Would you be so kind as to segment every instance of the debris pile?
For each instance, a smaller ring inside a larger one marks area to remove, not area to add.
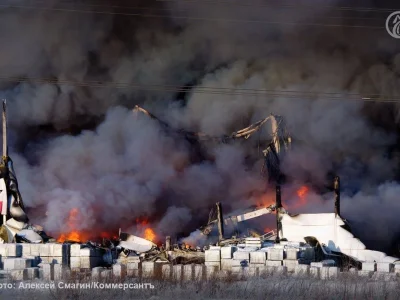
[[[278,116],[272,115],[242,130],[220,139],[199,133],[180,131],[187,138],[225,141],[229,139],[247,138],[257,131],[270,119],[272,126],[272,139],[264,151],[264,166],[271,184],[276,186],[276,202],[271,205],[265,205],[237,215],[224,216],[222,204],[218,202],[211,212],[206,226],[200,228],[200,232],[205,236],[217,238],[218,243],[202,248],[180,243],[172,243],[171,237],[167,236],[164,244],[158,245],[152,241],[156,235],[150,228],[141,237],[120,231],[117,237],[103,237],[101,242],[86,241],[81,243],[80,239],[75,237],[75,231],[60,237],[57,241],[46,234],[41,226],[30,224],[18,188],[18,184],[11,160],[8,156],[6,110],[5,102],[3,102],[3,157],[0,166],[0,210],[3,217],[3,222],[0,228],[0,251],[3,271],[11,274],[15,278],[29,278],[60,279],[64,272],[78,272],[91,270],[93,276],[108,276],[122,273],[132,276],[151,276],[158,272],[176,276],[192,277],[197,271],[207,277],[210,270],[229,271],[240,274],[244,270],[259,273],[274,268],[282,271],[299,272],[306,269],[311,274],[317,267],[331,274],[337,272],[337,266],[343,269],[355,268],[370,271],[369,266],[372,260],[375,268],[390,271],[395,269],[394,263],[399,260],[376,251],[370,251],[345,228],[349,224],[340,217],[340,182],[337,176],[334,181],[335,201],[335,214],[290,215],[283,207],[281,201],[281,186],[283,179],[280,170],[280,161],[285,151],[289,149],[291,139],[284,126],[283,120]],[[240,232],[238,225],[247,221],[268,214],[276,214],[276,229],[261,235],[249,229],[247,235]],[[171,130],[170,126],[141,108],[134,109],[158,120],[164,127]],[[227,238],[225,232],[228,227],[234,234]],[[72,220],[76,212],[72,211],[70,215]]]

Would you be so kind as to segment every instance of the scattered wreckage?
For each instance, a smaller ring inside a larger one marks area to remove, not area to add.
[[[241,138],[247,139],[252,135],[257,132],[270,120],[272,137],[263,153],[264,157],[264,165],[261,173],[268,176],[269,184],[276,187],[275,204],[267,207],[263,207],[237,216],[224,218],[221,204],[217,202],[215,211],[211,212],[208,224],[200,229],[203,234],[209,235],[214,226],[218,226],[218,245],[245,245],[249,238],[234,236],[225,240],[224,233],[224,225],[230,224],[237,228],[237,223],[267,214],[275,213],[277,230],[261,236],[257,237],[256,242],[260,249],[265,242],[270,244],[271,240],[277,245],[282,241],[287,242],[306,243],[314,248],[323,256],[346,262],[352,261],[354,266],[359,262],[372,261],[390,263],[398,262],[398,258],[388,256],[383,252],[368,250],[364,244],[352,234],[348,222],[340,216],[340,180],[338,176],[335,177],[333,187],[335,195],[334,204],[334,213],[322,214],[309,214],[291,215],[283,208],[281,198],[281,189],[284,179],[280,166],[283,158],[291,146],[291,137],[281,116],[271,115],[246,128],[220,138],[209,136],[205,134],[182,131],[185,137],[224,142]],[[137,105],[133,111],[142,113],[157,121],[163,126],[170,130],[170,126],[142,108]]]
[[[130,262],[144,261],[155,262],[167,262],[175,264],[200,264],[206,262],[205,250],[221,247],[228,249],[234,247],[240,252],[252,251],[265,252],[275,249],[290,249],[295,248],[307,254],[309,249],[313,249],[313,257],[304,258],[306,263],[323,260],[329,258],[341,266],[345,260],[349,266],[358,267],[360,262],[375,261],[394,263],[399,260],[382,252],[367,250],[362,242],[353,236],[346,221],[340,217],[340,181],[336,176],[334,184],[335,198],[335,212],[326,214],[308,214],[292,215],[287,212],[282,205],[281,196],[281,187],[283,180],[280,168],[280,162],[286,151],[290,149],[291,139],[282,117],[271,115],[248,127],[223,137],[214,137],[201,133],[176,130],[186,138],[204,141],[215,141],[225,143],[230,140],[247,139],[262,128],[267,121],[271,121],[272,137],[263,153],[264,157],[263,175],[268,175],[269,185],[274,185],[276,193],[275,204],[232,216],[224,216],[221,203],[217,203],[206,226],[200,228],[201,233],[206,236],[212,235],[215,227],[218,232],[218,238],[215,246],[211,245],[201,248],[178,243],[172,244],[171,236],[166,237],[165,245],[157,245],[151,241],[128,233],[119,231],[118,237],[111,239],[104,239],[99,243],[89,241],[80,244],[80,248],[101,253],[101,259],[91,266],[110,266],[117,263],[126,264]],[[38,244],[53,244],[57,243],[55,239],[47,235],[41,226],[29,224],[29,220],[18,187],[18,183],[13,167],[12,161],[8,155],[7,142],[7,131],[6,104],[4,100],[3,105],[3,155],[0,167],[0,210],[3,217],[3,222],[0,228],[0,242],[5,243]],[[237,224],[255,218],[263,216],[269,214],[276,214],[276,229],[264,234],[249,231],[247,235],[240,234],[237,228]],[[167,130],[175,129],[137,105],[133,111],[142,113],[156,120]],[[226,239],[224,227],[229,227],[233,228],[234,235]],[[65,240],[63,244],[76,244],[76,242]]]

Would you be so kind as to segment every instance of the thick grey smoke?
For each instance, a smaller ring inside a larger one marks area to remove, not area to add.
[[[0,37],[2,48],[0,59],[0,77],[32,78],[24,83],[2,82],[0,94],[9,100],[10,125],[13,130],[13,156],[22,194],[34,221],[43,225],[52,234],[68,231],[67,220],[72,208],[79,208],[78,230],[116,230],[120,227],[134,231],[136,218],[148,217],[159,237],[195,230],[197,225],[206,223],[210,206],[220,200],[228,210],[237,211],[257,202],[265,191],[266,184],[260,176],[261,159],[257,154],[259,140],[268,139],[268,128],[245,142],[228,145],[204,145],[213,161],[193,160],[193,145],[176,135],[165,133],[156,121],[134,115],[131,110],[136,103],[142,105],[177,127],[219,135],[230,133],[273,113],[284,115],[294,139],[294,148],[282,167],[290,180],[284,191],[286,203],[294,209],[318,211],[331,210],[330,195],[315,191],[309,194],[309,205],[299,208],[295,203],[295,190],[305,183],[321,190],[328,184],[327,175],[331,170],[340,175],[347,197],[343,197],[343,213],[348,219],[361,220],[374,214],[373,206],[380,201],[394,215],[391,192],[398,188],[396,182],[398,158],[390,148],[396,146],[396,129],[399,116],[396,104],[367,105],[348,94],[399,96],[400,46],[383,29],[323,26],[314,24],[383,27],[386,14],[335,10],[332,6],[352,6],[349,1],[306,1],[301,2],[309,8],[283,9],[264,0],[250,6],[195,4],[130,1],[130,7],[145,6],[152,10],[128,9],[125,1],[104,2],[94,8],[88,0],[73,4],[60,1],[18,1],[37,9],[17,9],[1,8]],[[64,82],[87,82],[100,80],[129,84],[194,86],[182,105],[176,93],[162,91],[71,85]],[[199,91],[205,87],[300,91],[317,93],[316,99],[288,98],[284,96],[207,94]],[[82,132],[77,136],[58,133],[62,129],[91,121],[96,129]],[[118,13],[162,15],[158,18],[130,15],[85,13],[81,10],[112,11]],[[397,219],[381,215],[379,228],[400,226]],[[342,100],[326,100],[326,93],[342,93]],[[73,12],[38,9],[45,6],[77,10]],[[51,125],[57,131],[48,135],[43,132],[43,125]],[[36,82],[41,78],[51,78],[60,81],[56,84]],[[378,7],[372,0],[361,6]],[[388,0],[379,7],[395,7]],[[376,230],[373,235],[381,236],[384,231]],[[99,125],[95,117],[105,117]]]

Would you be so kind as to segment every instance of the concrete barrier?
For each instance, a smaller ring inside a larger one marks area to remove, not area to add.
[[[320,262],[311,262],[310,266],[312,267],[316,267],[319,268],[326,267],[335,266],[336,264],[334,260],[324,260]]]
[[[289,273],[290,272],[294,272],[297,265],[298,266],[300,264],[298,260],[292,260],[287,259],[283,260],[283,265],[287,267]]]
[[[266,269],[262,270],[265,272],[266,270],[266,274],[269,275],[279,275],[277,276],[286,275],[287,273],[287,267],[283,266],[266,266]]]
[[[394,265],[391,263],[377,263],[376,266],[376,271],[379,272],[384,272],[389,273],[394,272]]]
[[[32,259],[22,258],[5,258],[4,261],[3,266],[4,270],[23,270],[23,269],[32,267]]]
[[[163,279],[170,280],[172,277],[172,265],[170,264],[164,264],[161,268],[161,275]]]
[[[146,278],[153,277],[155,273],[155,263],[153,262],[142,262],[142,273],[141,277]]]
[[[54,280],[54,264],[43,264],[42,263],[41,268],[43,271],[43,279],[48,281],[53,280]]]
[[[280,260],[281,261],[275,260],[267,260],[266,262],[266,266],[271,267],[279,267],[283,265],[282,261]]]
[[[298,276],[309,276],[310,274],[310,266],[308,265],[296,265],[294,269],[294,274]]]
[[[179,265],[173,266],[169,264],[150,262],[141,262],[138,256],[122,257],[117,264],[112,265],[112,271],[98,266],[102,259],[102,251],[82,247],[78,244],[68,245],[48,243],[50,244],[0,244],[2,267],[7,270],[11,278],[18,280],[34,279],[39,277],[46,280],[62,280],[65,272],[72,270],[91,269],[92,278],[100,278],[103,271],[107,272],[101,276],[123,277],[127,276],[147,278],[160,275],[164,278],[175,279],[179,281],[188,281],[218,278],[235,274],[243,278],[276,274],[284,274],[288,272],[296,276],[305,275],[324,280],[333,279],[346,274],[346,272],[340,273],[333,260],[327,260],[320,262],[313,262],[309,265],[303,265],[304,261],[302,257],[303,250],[293,249],[274,248],[268,249],[268,253],[259,251],[237,251],[237,247],[213,247],[205,253],[207,259],[204,265]],[[366,277],[374,280],[389,281],[397,280],[400,273],[400,265],[387,263],[363,262],[362,270],[353,272],[354,276]],[[66,266],[63,261],[66,256],[71,260]],[[36,266],[40,259],[39,270]],[[39,253],[39,257],[34,255]]]
[[[54,279],[55,281],[59,281],[63,279],[63,272],[64,270],[62,265],[60,264],[53,264],[54,272],[53,270],[54,274]]]
[[[183,265],[174,265],[173,268],[173,272],[172,270],[173,274],[172,272],[173,278],[174,280],[179,282],[182,281],[183,277]]]
[[[30,252],[31,247],[30,249],[31,244],[27,243],[23,243],[19,245],[21,245],[21,252],[22,252],[21,256],[25,258],[29,256],[31,256],[31,250]]]
[[[101,272],[105,269],[102,267],[96,267],[91,270],[91,276],[92,280],[99,280],[100,278],[100,276]]]
[[[250,252],[241,251],[237,251],[233,253],[233,258],[234,260],[245,261],[250,261]]]
[[[21,244],[5,243],[7,244],[0,244],[0,255],[3,257],[21,257],[22,255],[22,248]]]
[[[127,268],[127,276],[134,277],[139,277],[141,276],[140,272],[141,268],[141,262],[136,262],[134,263],[128,263],[126,264]]]
[[[104,280],[110,280],[112,277],[112,270],[104,269],[100,274],[100,278]]]
[[[185,281],[192,281],[194,278],[194,265],[192,264],[188,265],[184,265],[183,268],[183,273],[182,280]]]
[[[297,261],[299,257],[299,250],[295,248],[290,248],[286,250],[286,260],[293,260]]]
[[[117,264],[119,263],[115,264],[114,264],[112,268],[113,274],[114,277],[119,278],[124,278],[127,274],[127,266],[123,264]]]
[[[221,251],[219,250],[206,250],[205,253],[205,262],[220,262],[221,258]]]
[[[267,259],[267,253],[265,252],[259,251],[257,252],[250,252],[250,263],[253,264],[265,264],[265,263]]]
[[[360,276],[361,277],[371,278],[374,273],[374,271],[370,271],[360,270],[357,273],[356,271],[356,275]]]
[[[337,278],[339,273],[339,269],[336,267],[321,267],[319,273],[320,279],[324,280],[329,279],[335,279]]]
[[[231,270],[234,264],[234,261],[231,259],[221,259],[221,270]]]
[[[80,252],[81,246],[80,244],[71,244],[70,247],[70,256],[73,257],[78,257],[80,256]]]
[[[24,269],[21,270],[17,269],[13,269],[15,270],[10,270],[10,275],[13,280],[20,281],[24,280],[24,271],[25,273]]]
[[[400,273],[400,264],[395,264],[394,267],[394,272],[396,273]]]
[[[221,270],[221,263],[220,261],[216,262],[207,262],[206,260],[205,265],[208,268],[217,268],[217,270]]]
[[[275,248],[271,248],[269,249],[268,250],[268,257],[267,257],[269,261],[282,261],[284,258],[284,249]]]
[[[374,272],[377,271],[377,267],[375,262],[363,262],[362,265],[362,270],[365,271],[370,271]]]
[[[217,275],[217,273],[221,270],[218,267],[214,266],[207,266],[206,264],[205,271],[205,276],[207,280],[211,280],[215,278]]]
[[[203,265],[195,265],[194,270],[194,280],[199,281],[204,280],[205,276],[205,266]]]
[[[33,280],[39,278],[39,268],[37,267],[31,267],[33,268],[28,268],[24,269],[24,280]]]
[[[322,268],[316,267],[311,266],[309,270],[309,273],[312,278],[314,278],[319,279],[320,277],[320,269]]]
[[[231,246],[227,246],[225,247],[221,247],[220,253],[221,257],[221,259],[231,259],[233,258],[233,254],[237,251],[237,247]]]

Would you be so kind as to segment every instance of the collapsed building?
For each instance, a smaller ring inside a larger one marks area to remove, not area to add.
[[[59,243],[53,238],[47,235],[41,226],[29,224],[29,219],[26,213],[7,146],[7,130],[6,103],[3,101],[3,155],[1,166],[0,193],[2,221],[0,247],[2,258],[2,268],[7,271],[12,270],[31,269],[28,277],[36,277],[48,267],[66,267],[70,270],[77,271],[98,268],[129,266],[133,276],[150,269],[155,270],[155,263],[182,265],[200,264],[220,270],[237,270],[251,266],[280,267],[309,266],[318,262],[322,266],[338,266],[343,269],[353,268],[374,271],[377,264],[384,264],[389,271],[395,269],[398,258],[388,256],[383,252],[368,250],[364,244],[352,234],[349,224],[340,214],[340,178],[335,176],[334,185],[335,198],[332,213],[291,215],[282,205],[281,188],[285,180],[281,170],[281,162],[291,146],[291,137],[287,129],[283,118],[273,114],[243,129],[228,135],[217,137],[201,133],[175,129],[146,110],[136,105],[133,113],[141,113],[155,120],[165,129],[179,134],[188,140],[204,142],[209,141],[224,143],[235,140],[248,138],[259,131],[269,121],[271,125],[271,138],[262,152],[264,157],[263,174],[275,189],[275,204],[258,208],[232,216],[224,215],[222,204],[218,203],[211,213],[207,224],[199,230],[205,236],[214,236],[209,245],[203,248],[174,243],[169,235],[164,244],[158,245],[147,239],[120,231],[117,237],[103,240],[99,243],[89,241],[85,243],[67,240]],[[244,235],[238,231],[238,224],[268,214],[276,214],[276,229],[261,235],[253,232]],[[226,234],[225,228],[230,228],[231,235]],[[154,264],[146,266],[146,262]],[[51,273],[54,279],[54,269]]]

